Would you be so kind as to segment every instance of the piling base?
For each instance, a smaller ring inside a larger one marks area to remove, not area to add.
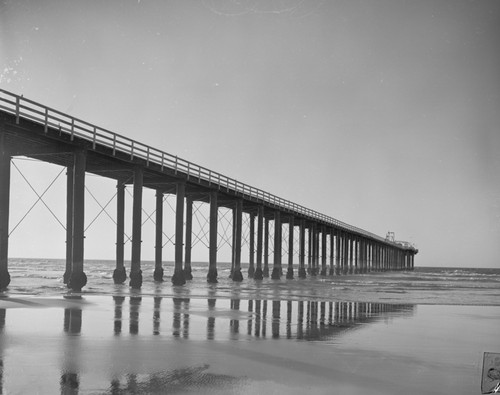
[[[184,269],[184,274],[185,280],[192,280],[193,278],[192,272],[191,268],[188,268]]]
[[[125,282],[127,278],[125,267],[119,267],[121,268],[116,268],[113,273],[113,280],[115,284],[121,284]]]
[[[316,276],[317,274],[317,269],[315,268],[311,268],[310,275],[312,276]]]
[[[341,273],[340,269],[341,268],[337,267],[335,269],[335,275],[339,276]]]
[[[1,291],[5,290],[10,283],[10,275],[8,271],[9,270],[2,270],[0,273],[0,291]]]
[[[249,266],[248,273],[248,278],[254,278],[255,274],[255,268],[253,266]]]
[[[142,274],[142,270],[138,270],[136,271],[131,271],[130,275],[130,279],[129,286],[132,288],[137,289],[141,288],[142,284],[142,279],[143,281]]]
[[[269,277],[269,269],[268,267],[264,267],[263,272],[263,277],[269,278],[267,277]]]
[[[305,268],[304,267],[300,267],[298,271],[298,277],[303,279],[307,277],[307,273]]]
[[[335,272],[334,268],[330,268],[329,273],[330,276],[333,276]]]
[[[235,269],[233,272],[232,276],[232,280],[238,282],[242,282],[243,280],[243,276],[240,269]]]
[[[280,268],[276,268],[278,267],[274,268],[273,269],[271,276],[271,279],[277,280],[280,279],[281,275],[281,271]]]
[[[171,279],[173,285],[185,285],[186,283],[185,274],[184,276],[184,272],[181,268],[181,270],[178,270],[174,271],[174,273]]]
[[[163,282],[164,269],[161,267],[155,267],[154,274],[153,272],[153,277],[155,282]]]
[[[293,279],[294,277],[294,272],[293,268],[288,268],[286,276],[286,279]]]
[[[207,282],[210,283],[218,283],[217,276],[218,278],[218,274],[217,269],[209,269],[209,271],[207,275]]]
[[[322,268],[320,274],[322,276],[326,276],[327,274],[327,270],[326,268]]]
[[[77,393],[80,385],[79,378],[77,373],[63,373],[60,379],[61,392],[64,393]]]
[[[255,280],[263,280],[263,272],[261,268],[257,268],[255,271],[253,278]]]
[[[63,276],[63,283],[67,285],[69,281],[71,275],[71,271],[66,270]]]
[[[82,271],[83,272],[72,272],[68,281],[67,286],[69,288],[74,291],[80,292],[79,291],[85,286],[87,282],[87,278],[86,274]]]

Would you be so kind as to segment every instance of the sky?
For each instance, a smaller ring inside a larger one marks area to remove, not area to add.
[[[392,230],[396,238],[417,244],[416,266],[500,267],[500,2],[496,0],[345,0],[138,0],[132,1],[0,0],[0,87],[196,163],[381,236]],[[40,201],[11,235],[9,250],[11,257],[64,257],[64,230]],[[113,201],[107,206],[111,216],[101,215],[87,232],[86,258],[114,258]],[[11,229],[16,225],[37,198],[16,168],[12,169]],[[62,169],[16,158],[14,162],[41,194]],[[64,218],[65,175],[61,175],[43,198],[62,223]],[[114,197],[115,183],[87,176],[88,187],[105,204]],[[153,260],[154,250],[146,240],[154,227],[148,220],[143,241],[143,258]],[[91,196],[87,197],[87,224],[102,210]],[[145,191],[145,199],[148,213],[154,208],[153,192]]]

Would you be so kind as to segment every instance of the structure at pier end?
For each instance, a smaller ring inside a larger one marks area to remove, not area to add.
[[[231,276],[234,281],[242,281],[242,238],[243,216],[247,216],[249,252],[248,277],[259,280],[270,275],[272,279],[281,279],[286,264],[286,279],[303,278],[309,275],[343,275],[392,270],[413,270],[417,248],[412,244],[378,236],[366,231],[172,155],[4,90],[0,90],[0,291],[11,283],[8,267],[9,210],[11,159],[20,156],[30,157],[67,168],[66,269],[63,279],[71,290],[80,291],[88,282],[84,270],[84,251],[85,177],[87,173],[114,179],[117,187],[116,266],[113,276],[115,283],[124,283],[128,277],[124,262],[124,193],[126,184],[130,184],[133,190],[131,263],[129,271],[129,285],[134,289],[142,286],[141,254],[142,198],[144,187],[156,190],[155,272],[154,281],[163,281],[163,267],[162,258],[163,240],[162,213],[165,194],[176,194],[175,247],[174,273],[171,280],[174,285],[182,285],[192,277],[191,264],[193,201],[209,205],[208,282],[217,282],[217,245],[219,208],[232,209],[232,265]],[[288,248],[288,262],[282,262],[282,247]],[[283,226],[288,226],[288,240],[283,240]],[[269,261],[271,232],[272,236],[272,268]],[[298,263],[294,259],[298,249]]]

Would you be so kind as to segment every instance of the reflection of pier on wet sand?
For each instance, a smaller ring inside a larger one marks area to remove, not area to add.
[[[241,341],[286,339],[290,341],[331,341],[347,332],[382,319],[390,314],[409,315],[413,313],[414,305],[390,305],[374,303],[263,300],[166,298],[154,297],[152,306],[142,309],[143,298],[138,296],[113,296],[114,308],[107,320],[109,327],[98,325],[102,337],[113,337],[118,340],[125,335],[133,337],[144,336],[162,337],[168,340],[180,339],[198,341],[204,339],[210,341],[224,340]],[[137,355],[137,359],[130,366],[130,371],[122,369],[131,361],[119,360],[115,361],[119,369],[109,372],[109,393],[136,393],[165,390],[207,384],[226,385],[239,380],[230,376],[207,373],[208,365],[162,371],[161,366],[157,366],[156,372],[145,376],[140,372],[148,363],[144,355]],[[89,310],[85,303],[79,308],[78,302],[86,302],[82,297],[72,297],[67,300],[72,303],[63,310],[63,328],[65,335],[62,343],[59,381],[61,393],[77,393],[81,382],[85,380],[88,367],[84,367],[86,328],[86,314],[95,324],[95,317],[91,317],[93,310]],[[0,309],[0,331],[9,326],[9,318],[6,309]],[[179,353],[166,356],[174,360],[180,358]],[[127,358],[135,360],[136,356],[127,354]],[[155,371],[151,366],[146,368],[147,372]],[[4,369],[2,360],[0,379]],[[140,333],[147,327],[149,333]],[[151,298],[145,298],[146,303],[150,302]],[[24,305],[34,307],[35,303]],[[110,350],[113,354],[118,350]]]
[[[77,298],[4,297],[0,299],[0,382],[3,393],[94,393],[98,394],[187,393],[284,393],[288,394],[321,393],[419,394],[472,393],[481,373],[479,363],[481,351],[498,344],[499,307],[421,305],[345,302],[318,300],[228,299],[217,297],[190,297],[187,293],[173,297],[137,295],[107,296],[87,295]],[[471,338],[470,333],[482,333]]]
[[[190,338],[190,321],[193,315],[197,317],[206,316],[206,339],[211,340],[216,339],[216,319],[229,320],[228,328],[219,328],[221,335],[244,333],[255,338],[265,337],[307,340],[327,340],[357,327],[362,324],[367,324],[391,313],[404,314],[412,314],[414,305],[408,305],[356,302],[293,301],[265,300],[249,300],[231,299],[228,307],[226,299],[207,299],[207,311],[200,310],[200,299],[194,299],[196,306],[194,312],[190,311],[191,298],[170,298],[154,297],[153,330],[152,334],[157,335],[163,334],[166,329],[161,326],[162,319],[161,306],[163,300],[173,303],[173,314],[171,330],[171,335],[175,337]],[[129,297],[129,324],[130,334],[138,334],[141,297]],[[116,335],[122,333],[122,322],[124,303],[125,298],[121,296],[114,296],[115,305],[114,322],[114,331]],[[219,310],[218,305],[224,306]]]

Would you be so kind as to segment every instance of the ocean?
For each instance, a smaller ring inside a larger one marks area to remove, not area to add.
[[[229,278],[230,263],[218,263],[218,284],[207,284],[206,279],[209,264],[201,262],[192,263],[192,267],[194,279],[182,287],[174,287],[170,281],[174,265],[171,261],[164,263],[164,283],[155,283],[153,279],[154,263],[150,261],[142,262],[143,285],[140,291],[129,289],[127,280],[123,285],[114,285],[112,277],[115,266],[113,261],[85,261],[84,270],[88,278],[87,284],[82,291],[83,295],[99,294],[106,295],[127,295],[132,292],[135,294],[174,297],[179,294],[189,293],[192,297],[249,298],[307,300],[395,303],[469,305],[500,305],[500,269],[425,267],[416,267],[414,271],[375,272],[361,275],[335,276],[310,276],[306,279],[298,279],[286,280],[284,275],[280,281],[266,279],[261,282],[246,279],[246,264],[242,269],[245,279],[242,283],[235,283]],[[9,260],[9,269],[11,280],[8,293],[13,294],[47,296],[59,296],[69,292],[61,279],[65,269],[65,261],[54,259],[14,259]],[[127,270],[131,264],[126,263]]]
[[[40,259],[10,259],[11,285],[0,296],[0,393],[13,394],[301,394],[450,394],[479,394],[493,388],[496,382],[485,373],[483,362],[500,365],[500,269],[416,267],[414,271],[374,273],[359,275],[255,281],[247,278],[240,284],[229,279],[230,265],[219,264],[219,283],[206,283],[208,263],[192,264],[194,279],[183,286],[173,286],[170,281],[174,264],[165,262],[165,282],[153,282],[154,262],[143,262],[143,287],[138,291],[126,285],[115,285],[112,279],[113,261],[87,261],[84,266],[89,281],[80,293],[70,292],[63,283],[64,260]]]

